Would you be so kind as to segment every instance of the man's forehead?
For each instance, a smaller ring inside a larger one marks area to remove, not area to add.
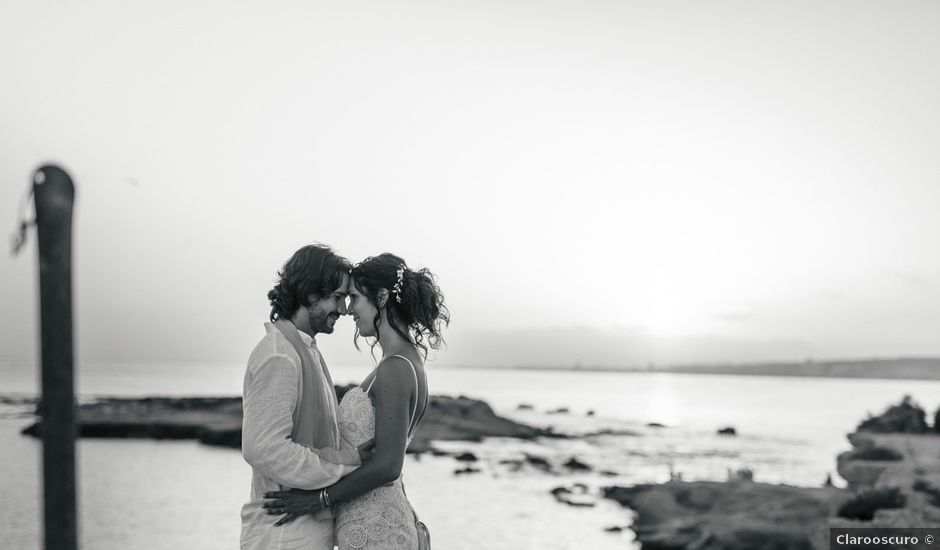
[[[340,285],[332,292],[335,294],[348,294],[349,278],[348,274],[343,274],[342,279]]]

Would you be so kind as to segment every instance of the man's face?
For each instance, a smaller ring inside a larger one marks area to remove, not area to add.
[[[330,295],[311,302],[307,309],[309,326],[312,333],[322,333],[329,334],[334,331],[335,323],[339,317],[346,314],[346,299],[348,291],[348,275],[343,275],[341,283]]]

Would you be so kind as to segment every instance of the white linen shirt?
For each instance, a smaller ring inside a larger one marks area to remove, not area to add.
[[[243,457],[252,467],[251,497],[241,510],[242,527],[240,542],[240,550],[325,550],[333,548],[333,519],[328,512],[316,516],[306,515],[282,526],[273,526],[280,517],[268,515],[262,507],[264,493],[290,488],[315,489],[329,486],[356,468],[327,462],[310,449],[291,440],[293,413],[302,398],[302,366],[299,356],[284,335],[272,323],[265,323],[266,334],[253,351],[249,359],[244,381],[242,444]],[[313,338],[300,331],[301,340],[310,347],[317,368],[324,368],[323,360]]]

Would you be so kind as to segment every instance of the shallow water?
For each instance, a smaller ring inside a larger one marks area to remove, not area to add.
[[[433,393],[485,398],[499,412],[532,424],[553,425],[557,431],[585,433],[612,429],[616,435],[598,435],[581,439],[528,442],[497,438],[480,443],[448,442],[439,445],[453,451],[470,450],[479,456],[481,473],[457,476],[452,472],[462,466],[449,457],[407,458],[404,476],[413,505],[432,529],[436,543],[449,549],[502,548],[630,548],[632,533],[605,533],[604,528],[629,524],[630,513],[609,501],[594,498],[594,508],[576,508],[557,503],[548,491],[582,481],[594,495],[605,485],[666,480],[671,470],[689,479],[724,479],[729,469],[751,468],[759,481],[817,486],[834,467],[836,453],[848,447],[844,437],[867,412],[878,412],[907,393],[933,411],[940,400],[939,382],[566,372],[441,369],[430,372]],[[125,550],[129,547],[175,550],[182,548],[219,549],[237,547],[239,508],[248,491],[249,470],[237,451],[211,448],[194,443],[136,440],[83,440],[78,444],[82,547],[106,550]],[[0,409],[0,487],[4,494],[22,497],[0,499],[0,528],[10,548],[39,548],[39,442],[17,434],[31,419],[21,416],[24,406],[4,405]],[[85,395],[232,395],[240,392],[241,365],[132,365],[82,367],[80,391]],[[27,365],[0,368],[0,393],[35,394],[35,374]],[[499,461],[520,459],[526,454],[542,456],[555,466],[549,474],[528,466],[515,470]],[[337,382],[358,381],[368,368],[333,368]],[[559,465],[575,456],[595,471],[573,475]],[[739,437],[718,436],[715,429],[729,424],[737,428]],[[549,414],[550,409],[567,406],[569,414]],[[530,403],[534,410],[516,410],[519,403]],[[661,429],[646,427],[649,421],[667,425]]]

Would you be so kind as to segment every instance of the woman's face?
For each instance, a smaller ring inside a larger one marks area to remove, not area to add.
[[[373,337],[377,336],[374,320],[378,311],[360,291],[353,280],[350,280],[348,296],[349,296],[348,314],[352,315],[360,335],[366,337]]]

